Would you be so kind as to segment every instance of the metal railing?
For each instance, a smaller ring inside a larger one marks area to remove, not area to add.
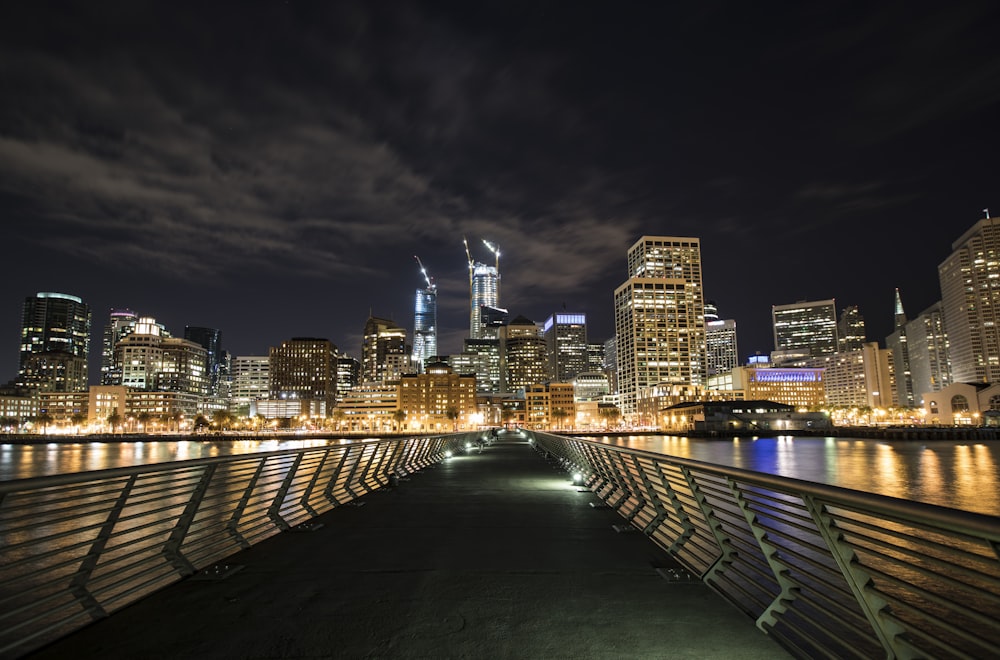
[[[1000,657],[1000,518],[950,509],[585,440],[535,432],[531,440],[539,450],[556,459],[617,512],[748,616],[795,656],[813,658],[977,658]]]
[[[390,439],[173,462],[0,482],[0,658],[22,655],[185,577],[229,570],[214,563],[282,531],[307,528],[307,520],[442,459],[447,450],[457,447],[466,434],[445,436]]]

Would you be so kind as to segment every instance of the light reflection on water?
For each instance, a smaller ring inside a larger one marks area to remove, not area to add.
[[[780,436],[768,438],[703,439],[667,436],[595,437],[606,443],[755,471],[790,477],[992,515],[1000,515],[1000,443],[990,442],[882,440]]]

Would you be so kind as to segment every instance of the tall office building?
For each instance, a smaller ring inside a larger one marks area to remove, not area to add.
[[[603,371],[608,376],[609,386],[609,393],[615,395],[619,394],[618,378],[617,355],[617,337],[612,337],[604,342],[604,358]]]
[[[980,220],[952,244],[952,254],[941,263],[938,268],[945,325],[948,336],[952,383],[994,383],[1000,381],[1000,218],[987,218]]]
[[[915,405],[924,405],[923,395],[939,391],[952,384],[949,360],[949,342],[940,300],[912,320],[907,322],[905,327],[913,393]]]
[[[88,362],[90,345],[91,315],[90,308],[77,296],[51,292],[40,292],[32,297],[26,297],[23,304],[18,377],[15,381],[20,385],[50,391],[85,391],[88,387]]]
[[[496,335],[495,331],[490,331],[483,321],[483,308],[499,308],[499,288],[500,276],[498,267],[486,265],[478,262],[470,263],[470,321],[469,338],[476,339],[494,338]]]
[[[568,382],[578,374],[588,371],[587,336],[586,314],[555,313],[549,316],[543,324],[543,335],[545,339],[549,358],[549,369],[553,379],[560,382]]]
[[[102,342],[100,385],[116,385],[121,383],[121,368],[115,361],[115,348],[118,342],[125,333],[125,328],[135,323],[139,317],[137,313],[129,309],[111,309],[108,321],[104,328]]]
[[[712,376],[727,372],[740,365],[736,329],[736,321],[732,319],[720,319],[716,303],[710,301],[706,303],[704,316],[705,320],[707,363],[708,375]]]
[[[865,324],[864,319],[857,306],[848,306],[842,310],[838,320],[837,331],[837,352],[845,352],[860,350],[867,342]]]
[[[902,303],[898,287],[895,291],[894,312],[894,331],[885,339],[886,349],[891,352],[895,373],[897,397],[896,405],[902,407],[913,407],[915,403],[907,335],[906,329],[908,322]]]
[[[140,317],[129,327],[130,331],[115,343],[115,364],[121,365],[121,380],[119,384],[133,390],[146,391],[164,391],[181,392],[203,396],[208,394],[209,388],[207,353],[203,347],[196,343],[185,339],[172,337],[162,331],[162,325],[148,317]]]
[[[279,347],[271,347],[269,351],[270,386],[270,399],[290,398],[305,399],[324,402],[326,411],[332,410],[335,401],[337,349],[333,343],[324,338],[303,338],[286,339]]]
[[[643,236],[627,251],[628,280],[616,289],[614,298],[617,345],[618,385],[621,398],[621,412],[627,420],[635,419],[638,390],[663,383],[703,385],[707,376],[707,357],[706,353],[700,243],[698,238],[659,236]]]
[[[838,348],[838,334],[835,301],[831,299],[818,301],[801,301],[796,303],[772,306],[773,331],[775,351],[772,355],[772,362],[777,365],[798,359],[835,354]]]
[[[222,331],[218,329],[194,326],[185,326],[184,339],[195,342],[205,348],[207,356],[207,364],[209,384],[209,392],[214,395],[219,393],[220,383],[227,378],[226,370],[228,362],[227,357],[221,347],[222,339]]]
[[[232,410],[240,415],[248,415],[252,405],[256,400],[268,398],[270,390],[269,356],[236,356],[231,362],[231,372],[232,384],[230,389],[231,393]]]
[[[370,316],[365,325],[362,341],[362,377],[365,382],[383,382],[389,380],[397,380],[401,374],[410,371],[407,364],[410,360],[406,345],[406,331],[391,320]]]
[[[517,392],[532,384],[546,382],[551,378],[546,342],[537,324],[523,316],[518,316],[501,329],[502,335],[501,371],[504,379],[501,389],[505,392],[512,393]]]
[[[426,363],[438,354],[437,343],[437,286],[428,278],[426,288],[416,289],[415,303],[412,360],[418,372],[422,372]]]

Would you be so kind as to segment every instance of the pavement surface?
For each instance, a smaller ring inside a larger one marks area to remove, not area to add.
[[[223,561],[230,569],[226,579],[188,578],[27,656],[35,659],[248,658],[692,658],[769,659],[789,655],[744,615],[700,582],[665,579],[659,570],[680,567],[640,532],[618,532],[625,521],[611,510],[591,507],[599,498],[569,482],[568,475],[521,441],[506,441],[502,439],[481,452],[449,459],[387,487],[317,517],[310,531],[288,531]]]

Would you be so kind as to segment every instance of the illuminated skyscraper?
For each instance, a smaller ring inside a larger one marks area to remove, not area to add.
[[[471,265],[470,330],[469,337],[473,339],[484,339],[496,337],[495,330],[488,330],[482,319],[483,308],[499,308],[499,285],[500,275],[496,267],[476,262]]]
[[[986,218],[980,220],[952,244],[953,252],[938,268],[942,298],[941,303],[948,340],[952,383],[1000,383],[1000,218]]]
[[[362,342],[362,377],[364,382],[379,382],[398,379],[401,374],[409,371],[407,363],[411,360],[406,349],[406,331],[391,320],[371,316],[366,322]]]
[[[635,420],[638,390],[663,383],[704,385],[707,369],[700,246],[699,238],[660,236],[643,236],[629,249],[627,257],[629,279],[615,290],[614,296],[617,345],[618,385],[621,398],[621,411],[626,420]]]
[[[731,319],[719,319],[717,305],[711,301],[706,303],[705,316],[705,323],[708,375],[712,376],[725,373],[740,365],[737,340],[736,321]]]
[[[221,381],[229,375],[225,373],[228,364],[225,353],[221,347],[222,337],[222,331],[218,329],[185,325],[184,338],[200,345],[206,350],[209,385],[209,392],[214,395],[219,393],[219,386]]]
[[[804,358],[836,354],[838,346],[838,337],[836,307],[833,299],[817,301],[802,301],[790,304],[772,306],[772,314],[775,351],[772,357],[773,364],[780,364]]]
[[[923,395],[939,391],[952,384],[949,360],[949,344],[940,301],[920,313],[915,319],[906,323],[905,329],[914,400],[915,405],[924,405]]]
[[[121,381],[121,368],[115,361],[115,347],[117,343],[125,334],[125,328],[134,324],[139,318],[137,313],[129,309],[112,309],[109,316],[109,320],[103,331],[100,385],[119,385]]]
[[[558,313],[550,315],[543,325],[543,333],[546,343],[550,365],[549,369],[555,381],[567,382],[577,375],[588,370],[586,314],[579,314]]]
[[[307,399],[325,402],[326,410],[331,410],[336,399],[336,377],[337,347],[326,338],[293,338],[269,349],[270,395],[272,399],[292,398]]]
[[[417,289],[415,301],[414,328],[412,359],[418,371],[422,372],[427,361],[438,354],[437,347],[437,290],[436,285],[430,283],[427,288]]]
[[[897,398],[895,405],[905,407],[911,407],[915,405],[912,375],[910,363],[907,329],[908,324],[901,300],[898,287],[895,291],[895,320],[894,331],[885,340],[886,347],[892,354],[896,382]]]
[[[26,297],[23,303],[19,366],[17,384],[49,391],[85,391],[88,386],[88,362],[90,344],[91,316],[90,308],[78,296],[49,292],[40,292],[32,297]]]
[[[857,306],[848,306],[842,310],[838,322],[838,352],[849,352],[862,349],[867,342],[864,318]]]
[[[512,393],[522,390],[532,384],[545,382],[551,379],[546,343],[538,326],[532,321],[523,316],[518,316],[502,329],[502,358],[501,369],[504,379],[502,391]]]

